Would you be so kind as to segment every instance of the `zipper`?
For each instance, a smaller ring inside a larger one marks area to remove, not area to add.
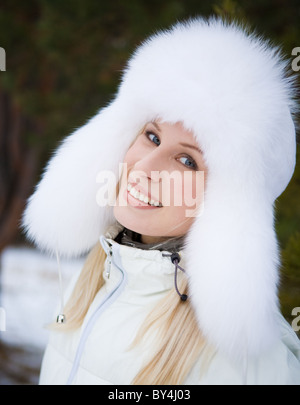
[[[106,275],[109,280],[110,276],[111,267],[112,259],[112,245],[108,242],[110,246],[109,247],[108,254],[107,252],[106,266],[105,264],[106,270]]]
[[[75,356],[71,371],[66,384],[68,385],[72,384],[72,382],[77,373],[79,366],[81,357],[87,340],[89,336],[91,331],[99,317],[104,311],[108,307],[117,299],[122,292],[125,286],[127,279],[127,275],[121,266],[120,258],[117,260],[113,260],[113,252],[113,246],[105,237],[101,236],[100,241],[104,249],[107,254],[107,267],[106,274],[109,279],[112,262],[119,271],[120,271],[121,275],[121,279],[117,285],[103,300],[99,305],[91,316],[86,325],[81,335]],[[115,256],[118,252],[114,252]]]

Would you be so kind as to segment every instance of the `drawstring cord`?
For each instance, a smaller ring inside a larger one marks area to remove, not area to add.
[[[59,256],[57,247],[56,249],[56,255],[58,271],[59,279],[60,298],[60,312],[57,316],[56,322],[61,324],[66,322],[66,318],[64,314],[63,315],[64,305],[63,291],[62,274],[61,269]]]
[[[163,254],[164,257],[170,257],[173,264],[174,264],[175,268],[174,279],[174,283],[176,291],[182,301],[186,301],[188,297],[186,294],[181,294],[178,288],[177,281],[178,268],[183,272],[185,273],[185,270],[180,266],[179,265],[180,259],[180,255],[177,253],[174,253],[170,254]]]

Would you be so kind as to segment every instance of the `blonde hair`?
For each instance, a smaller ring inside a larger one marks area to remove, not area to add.
[[[145,384],[149,385],[160,384],[182,384],[201,353],[205,347],[205,341],[198,327],[190,301],[182,302],[175,291],[170,292],[158,303],[147,317],[137,333],[134,341],[129,349],[142,343],[151,332],[156,334],[156,345],[151,352],[153,355],[135,377],[132,384]],[[92,302],[100,288],[104,285],[103,271],[106,258],[106,254],[99,243],[90,251],[71,296],[66,305],[64,310],[67,320],[66,324],[56,325],[63,331],[75,330],[80,327]],[[179,282],[180,291],[187,294],[187,283],[185,279]]]

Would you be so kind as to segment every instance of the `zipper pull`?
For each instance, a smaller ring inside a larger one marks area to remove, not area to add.
[[[109,253],[108,251],[107,258],[106,271],[106,275],[109,280],[110,277],[111,266],[112,258],[112,249],[110,245]]]
[[[105,265],[105,273],[107,278],[109,279],[110,277],[111,266],[112,260],[113,250],[112,252],[113,245],[102,235],[100,238],[100,242],[107,256],[106,258]]]

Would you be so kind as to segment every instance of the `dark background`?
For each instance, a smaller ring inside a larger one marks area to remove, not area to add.
[[[24,246],[26,242],[19,228],[20,217],[26,200],[31,193],[42,172],[43,167],[60,140],[82,124],[110,101],[116,92],[122,70],[129,56],[146,37],[159,29],[166,28],[177,21],[196,16],[220,15],[246,22],[259,34],[271,39],[274,44],[281,45],[286,56],[292,59],[291,53],[293,48],[300,47],[300,0],[273,0],[249,1],[219,0],[211,1],[189,0],[132,0],[128,1],[114,0],[107,1],[85,0],[36,0],[18,1],[0,0],[0,46],[6,50],[6,72],[0,72],[0,254],[8,246]],[[288,321],[292,322],[291,310],[300,306],[300,170],[298,145],[298,164],[293,178],[285,193],[276,201],[277,215],[276,229],[282,253],[282,265],[280,291],[280,301],[283,313]],[[0,364],[9,361],[9,352],[2,350]],[[29,379],[16,377],[16,383],[28,383]],[[300,72],[293,72],[300,77]]]

